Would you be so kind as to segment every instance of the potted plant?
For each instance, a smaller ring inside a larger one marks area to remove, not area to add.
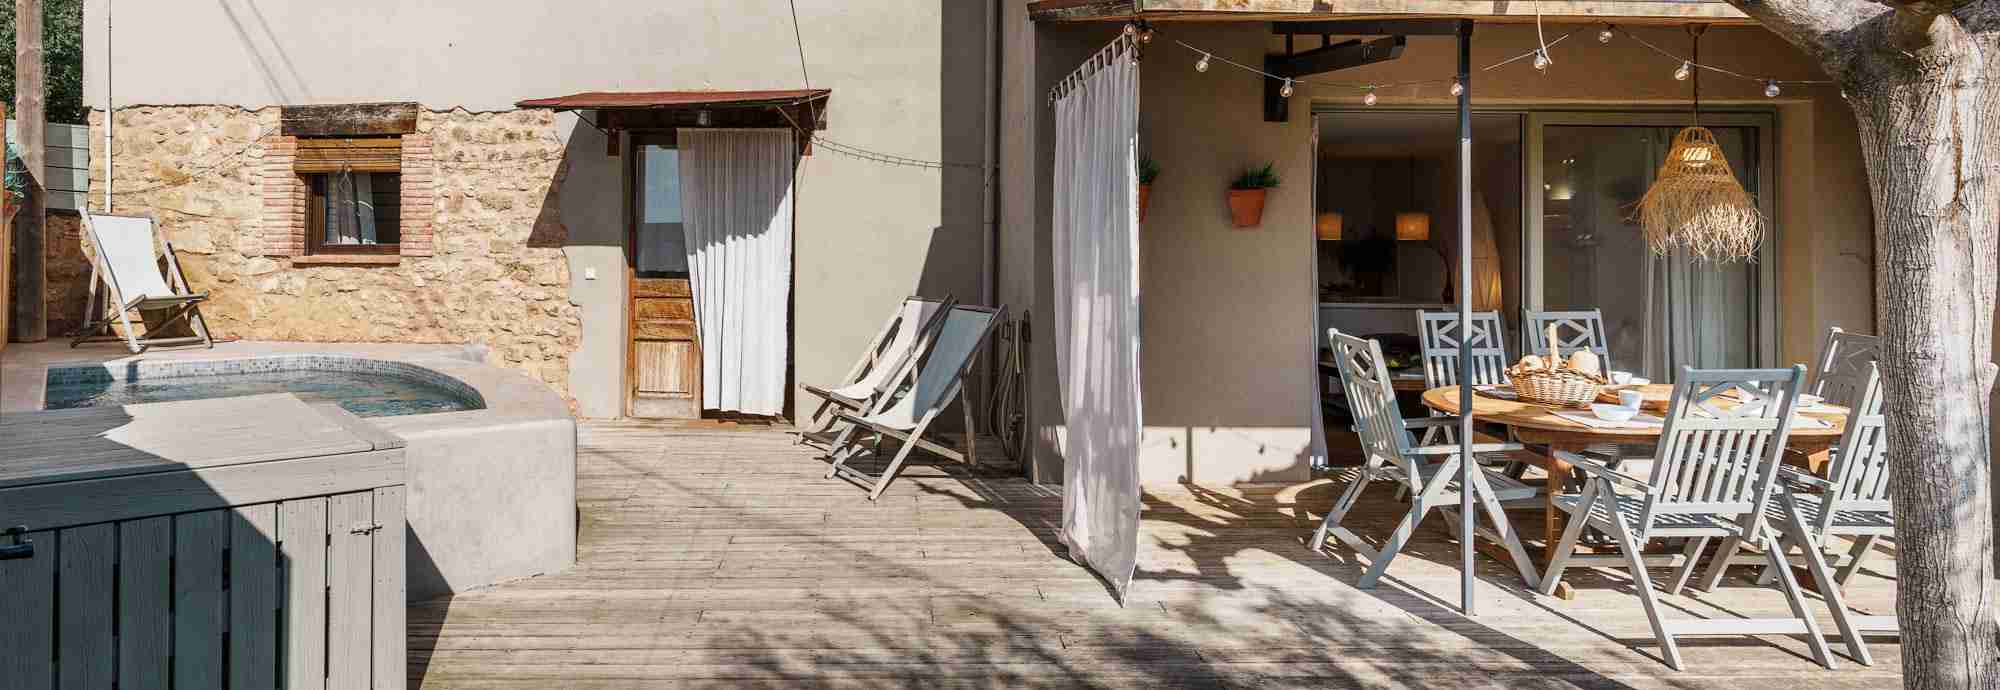
[[[1232,182],[1228,194],[1228,201],[1234,225],[1239,228],[1255,227],[1260,224],[1268,189],[1278,187],[1280,180],[1274,169],[1274,163],[1268,163],[1261,168],[1247,169]]]
[[[1151,185],[1160,173],[1160,165],[1149,157],[1137,160],[1138,196],[1137,200],[1138,210],[1138,220],[1143,223],[1146,217],[1149,200]]]

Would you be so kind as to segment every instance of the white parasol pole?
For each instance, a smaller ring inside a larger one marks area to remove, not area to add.
[[[1457,79],[1461,88],[1457,97],[1457,116],[1459,140],[1458,173],[1458,260],[1459,353],[1458,371],[1462,374],[1459,388],[1460,498],[1460,526],[1463,613],[1468,616],[1475,615],[1474,510],[1474,473],[1479,470],[1473,456],[1473,393],[1471,341],[1472,319],[1471,159],[1472,151],[1470,61],[1470,46],[1473,23],[1470,19],[1460,19],[1457,32]]]

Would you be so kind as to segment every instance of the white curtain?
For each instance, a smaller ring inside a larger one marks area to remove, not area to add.
[[[367,173],[356,173],[343,171],[330,176],[327,193],[326,234],[322,241],[327,244],[378,244],[375,220],[372,176]]]
[[[1139,75],[1129,39],[1120,39],[1088,62],[1066,85],[1072,88],[1056,102],[1053,256],[1057,360],[1066,422],[1063,442],[1065,476],[1062,536],[1073,557],[1101,574],[1123,600],[1136,566],[1140,504],[1137,463],[1141,426],[1136,175]]]
[[[682,129],[678,131],[683,218],[703,364],[703,408],[763,415],[781,415],[786,387],[789,294],[791,283],[793,212],[793,179],[796,148],[792,129]]]

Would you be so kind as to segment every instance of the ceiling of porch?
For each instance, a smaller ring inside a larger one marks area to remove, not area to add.
[[[1470,18],[1486,21],[1534,21],[1538,13],[1546,21],[1617,21],[1621,23],[1680,23],[1694,21],[1722,24],[1754,23],[1739,11],[1720,0],[1543,0],[1539,3],[1504,0],[1036,0],[1028,3],[1031,20],[1042,22],[1116,21],[1140,18],[1150,21],[1294,21],[1336,18],[1355,19]]]

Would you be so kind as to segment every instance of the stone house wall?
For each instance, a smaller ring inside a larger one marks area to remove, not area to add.
[[[423,110],[407,143],[428,142],[428,152],[405,149],[404,175],[429,181],[432,245],[371,265],[329,264],[268,246],[276,232],[266,208],[267,186],[293,184],[288,172],[268,169],[267,160],[284,156],[287,139],[279,134],[279,109],[202,106],[132,106],[114,112],[114,213],[152,216],[165,231],[192,286],[212,296],[202,310],[214,335],[224,338],[330,342],[468,343],[486,346],[489,363],[525,371],[573,401],[568,384],[569,360],[580,340],[579,311],[567,299],[568,276],[556,193],[566,167],[552,115],[545,111],[472,112]],[[95,110],[90,118],[92,160],[102,160],[103,112]],[[87,269],[79,276],[51,276],[53,294],[72,294],[88,277]],[[103,166],[92,166],[92,212],[102,212]],[[423,204],[406,196],[405,208]]]

